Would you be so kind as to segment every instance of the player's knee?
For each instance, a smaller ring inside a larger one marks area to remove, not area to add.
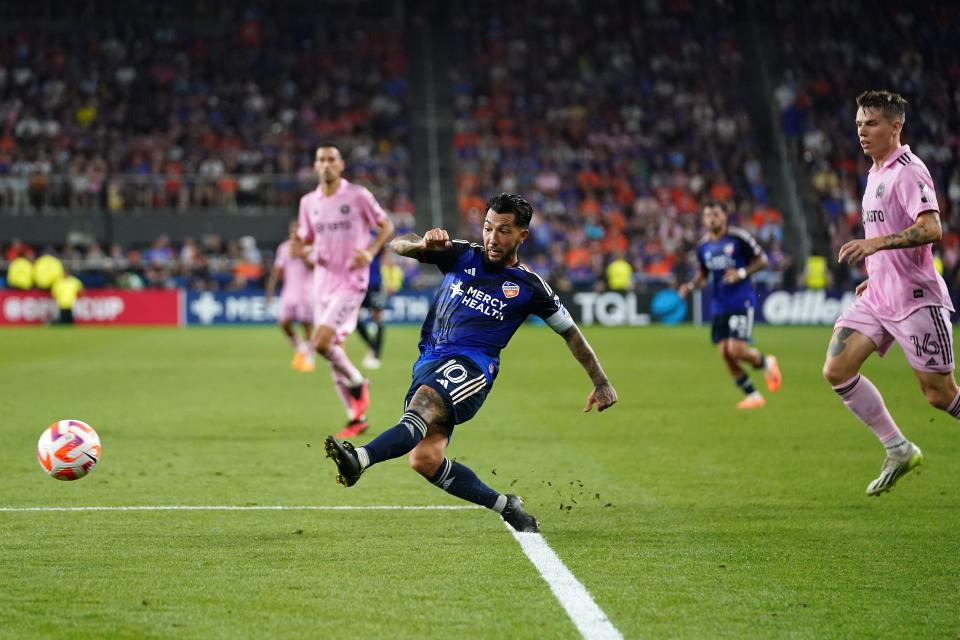
[[[822,371],[823,376],[832,386],[836,386],[850,379],[856,373],[850,371],[835,359],[829,359],[825,361]]]
[[[328,333],[323,333],[315,336],[313,340],[313,345],[316,352],[326,357],[333,344],[333,335]]]
[[[443,452],[437,452],[430,448],[418,448],[411,451],[408,457],[411,468],[419,474],[426,478],[430,478],[437,472],[443,459]]]

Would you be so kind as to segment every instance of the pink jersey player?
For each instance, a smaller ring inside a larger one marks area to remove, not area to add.
[[[273,267],[266,285],[266,293],[268,304],[272,304],[277,282],[282,279],[283,285],[279,302],[278,323],[294,350],[294,357],[290,368],[305,372],[313,371],[315,367],[310,340],[313,331],[312,322],[312,263],[308,264],[307,260],[299,255],[301,242],[297,235],[298,222],[291,222],[288,228],[288,239],[278,246]],[[304,334],[302,339],[293,328],[294,321],[300,324]]]
[[[341,343],[355,328],[360,306],[366,293],[369,277],[369,261],[362,265],[357,259],[358,252],[366,252],[371,242],[371,231],[377,229],[389,218],[367,189],[340,178],[333,195],[325,195],[322,186],[304,196],[300,203],[298,236],[305,242],[313,246],[311,257],[315,264],[313,286],[316,325],[323,324],[335,328],[337,342]]]
[[[343,179],[344,161],[339,148],[332,144],[322,144],[317,150],[314,166],[319,178],[319,187],[301,198],[298,222],[298,238],[310,247],[310,258],[315,265],[313,277],[313,319],[315,327],[312,342],[313,349],[329,361],[334,382],[348,415],[348,425],[337,434],[341,437],[353,437],[367,429],[365,413],[369,403],[368,383],[349,359],[341,344],[356,327],[360,308],[368,286],[370,262],[392,236],[395,227],[368,189]],[[371,242],[372,231],[378,232]]]
[[[942,235],[934,183],[924,163],[899,141],[905,117],[906,102],[901,96],[885,91],[868,91],[858,97],[857,130],[864,153],[873,160],[862,202],[862,218],[866,238],[845,243],[839,251],[838,261],[854,263],[866,260],[868,279],[857,287],[858,299],[836,322],[823,373],[849,410],[871,429],[885,447],[887,453],[879,476],[867,485],[866,493],[874,497],[892,489],[896,481],[923,462],[922,450],[904,437],[887,409],[878,389],[859,371],[864,361],[876,350],[882,357],[896,341],[901,347],[929,403],[960,419],[960,391],[953,376],[952,305],[945,283],[934,267],[932,246]]]
[[[304,323],[310,324],[312,316],[312,270],[302,258],[292,256],[290,251],[291,241],[287,239],[278,246],[274,263],[274,267],[281,271],[283,283],[281,291],[278,318],[281,322],[292,320]]]
[[[865,258],[870,284],[861,299],[864,305],[878,317],[893,321],[900,321],[922,307],[939,306],[954,311],[946,284],[934,266],[932,244],[928,243],[892,251],[882,251]],[[875,167],[870,170],[862,202],[862,216],[866,239],[880,237],[901,232],[914,224],[921,213],[938,210],[937,198],[930,173],[924,163],[916,156],[912,154],[908,145],[901,145],[879,168]]]

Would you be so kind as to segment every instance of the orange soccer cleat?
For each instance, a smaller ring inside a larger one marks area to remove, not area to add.
[[[754,393],[747,396],[735,405],[739,409],[757,409],[765,406],[765,399],[758,393]]]
[[[776,356],[771,355],[766,356],[765,369],[765,378],[767,386],[771,393],[776,393],[780,388],[782,381],[782,376]]]
[[[290,364],[290,368],[297,371],[301,371],[303,364],[305,360],[305,356],[301,351],[296,351],[294,355],[293,359]]]

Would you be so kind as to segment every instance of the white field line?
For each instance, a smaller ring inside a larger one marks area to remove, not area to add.
[[[524,552],[543,578],[583,637],[587,640],[622,640],[622,635],[613,625],[588,592],[549,546],[540,534],[515,532],[508,524],[504,523]],[[34,512],[173,511],[406,511],[420,511],[433,510],[442,511],[477,510],[483,507],[468,505],[432,505],[418,506],[396,505],[152,505],[137,505],[133,506],[70,506],[0,507],[1,513]]]
[[[584,639],[589,640],[622,640],[623,636],[613,625],[605,614],[594,601],[588,591],[576,578],[539,533],[526,533],[518,532],[508,525],[504,523],[550,588]]]
[[[469,505],[435,505],[417,506],[395,505],[248,505],[241,506],[224,505],[157,505],[153,506],[88,506],[70,507],[48,506],[20,507],[0,507],[0,512],[72,512],[95,511],[279,511],[283,510],[298,511],[366,511],[389,510],[467,510],[483,509],[482,507]]]

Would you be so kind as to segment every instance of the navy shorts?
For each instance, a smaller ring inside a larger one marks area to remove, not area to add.
[[[748,306],[742,313],[723,313],[714,315],[712,329],[712,343],[716,344],[725,339],[736,339],[752,343],[752,333],[754,314],[753,306]]]
[[[372,311],[384,310],[386,304],[386,293],[379,288],[375,289],[368,289],[360,307]]]
[[[464,356],[451,356],[421,363],[414,369],[411,384],[405,398],[404,409],[408,406],[414,394],[421,385],[426,385],[437,391],[444,400],[451,419],[446,424],[450,428],[471,420],[482,405],[492,385],[487,379],[482,369],[470,359]]]

